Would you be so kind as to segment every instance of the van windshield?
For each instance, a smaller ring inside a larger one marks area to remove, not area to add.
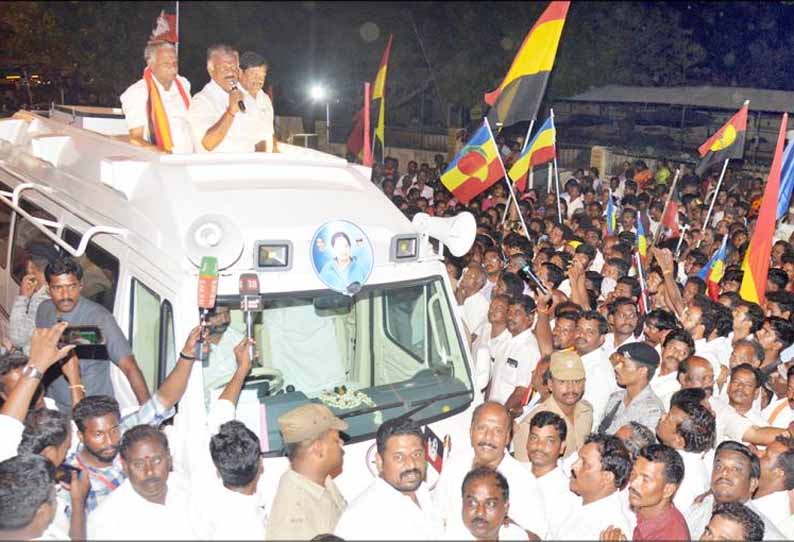
[[[238,404],[238,418],[262,438],[267,433],[265,448],[275,455],[281,453],[283,447],[276,420],[281,414],[309,401],[323,403],[349,423],[347,434],[352,440],[369,439],[381,423],[399,416],[409,417],[422,424],[463,410],[473,399],[472,386],[452,311],[440,276],[417,281],[367,287],[352,298],[327,291],[288,296],[263,296],[264,311],[252,313],[252,325],[257,347],[253,369]],[[206,406],[210,409],[235,370],[233,348],[245,337],[246,319],[237,297],[221,297],[209,320],[211,352],[203,371]]]

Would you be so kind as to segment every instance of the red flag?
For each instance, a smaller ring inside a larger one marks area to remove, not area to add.
[[[364,111],[363,108],[357,112],[354,118],[352,129],[347,140],[347,149],[349,153],[361,159],[364,143]]]
[[[178,43],[177,26],[176,15],[164,13],[166,12],[162,10],[157,19],[149,41],[151,42],[162,41],[173,43]]]
[[[680,235],[678,212],[678,207],[677,202],[671,200],[664,215],[662,218],[662,226],[669,229],[668,238],[679,237]]]

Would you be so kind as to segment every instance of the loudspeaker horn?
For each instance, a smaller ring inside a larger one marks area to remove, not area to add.
[[[218,261],[218,267],[221,271],[231,266],[239,260],[244,247],[244,238],[238,226],[226,216],[217,214],[208,214],[196,218],[186,232],[185,239],[187,256],[194,265],[200,267],[202,256],[215,256]]]
[[[419,232],[434,238],[444,244],[454,256],[459,257],[464,255],[471,247],[475,239],[477,226],[474,216],[468,212],[463,212],[453,217],[432,217],[425,213],[417,213],[414,217],[412,222]]]

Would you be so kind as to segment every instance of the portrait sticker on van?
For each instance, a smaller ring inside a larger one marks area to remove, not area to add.
[[[316,275],[330,289],[351,296],[356,294],[366,283],[372,271],[374,258],[372,244],[361,228],[351,222],[339,220],[327,223],[320,227],[314,235],[311,244],[311,261]]]

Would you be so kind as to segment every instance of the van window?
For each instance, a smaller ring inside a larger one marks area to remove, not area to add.
[[[173,309],[170,301],[166,300],[162,302],[161,311],[160,350],[158,385],[158,389],[167,375],[174,367],[176,363],[176,348],[174,330]]]
[[[105,307],[108,311],[113,312],[115,297],[119,274],[119,259],[92,241],[88,242],[85,254],[77,259],[83,269],[83,287],[81,295]],[[63,237],[65,241],[75,248],[79,246],[82,235],[68,228],[64,230]]]
[[[129,336],[134,356],[144,376],[148,389],[152,392],[156,389],[160,376],[159,372],[161,316],[160,296],[137,279],[133,278],[131,292],[131,312]]]
[[[21,284],[21,279],[25,276],[29,255],[27,249],[32,242],[40,242],[52,246],[56,246],[36,226],[26,219],[16,214],[16,220],[14,230],[11,264],[11,276],[17,284]],[[34,217],[54,221],[55,219],[51,214],[27,200],[23,199],[20,206]],[[54,227],[47,227],[55,232]]]
[[[0,267],[6,269],[9,244],[9,237],[11,226],[12,211],[11,208],[5,205],[0,205]],[[7,192],[12,192],[11,188],[0,182],[0,191]]]

